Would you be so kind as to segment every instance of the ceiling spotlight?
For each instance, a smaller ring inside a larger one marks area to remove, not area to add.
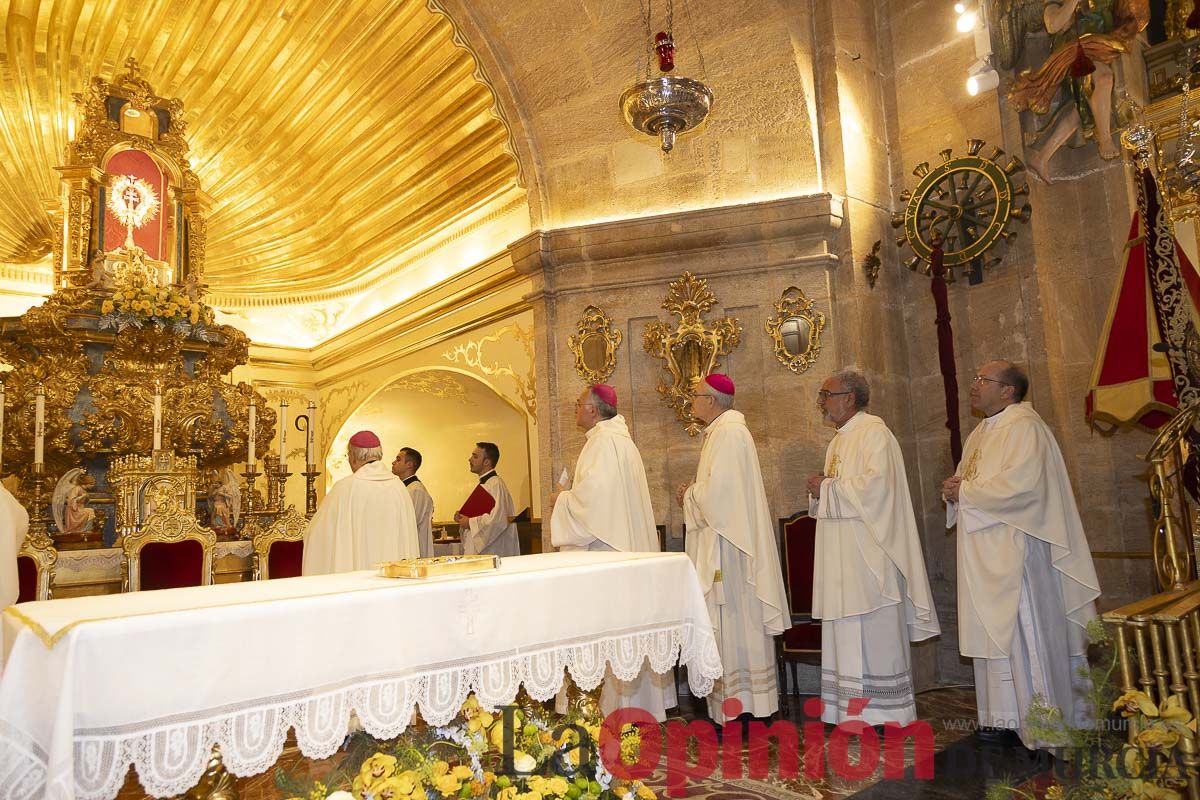
[[[964,9],[963,13],[960,13],[956,22],[956,29],[963,34],[974,30],[978,22],[978,14],[974,9],[968,10]]]
[[[970,96],[976,96],[983,92],[991,91],[997,88],[999,83],[999,77],[997,72],[992,66],[989,58],[983,58],[975,62],[968,71],[966,86],[967,91]]]
[[[956,14],[961,15],[966,12],[966,4],[963,2],[957,2],[954,6],[954,10]]]

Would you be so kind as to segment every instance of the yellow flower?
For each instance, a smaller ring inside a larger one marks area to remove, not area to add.
[[[439,777],[448,773],[450,768],[447,762],[442,760],[438,760],[433,763],[431,768],[432,776]]]
[[[441,774],[434,779],[433,783],[435,788],[441,793],[443,797],[450,797],[458,793],[461,783],[453,774]]]
[[[199,315],[197,311],[194,310],[189,313],[189,320],[193,325],[197,323],[199,318]]]
[[[515,800],[517,793],[517,788],[514,786],[508,786],[500,791],[495,800]]]
[[[636,792],[637,797],[643,800],[656,800],[656,795],[653,790],[643,784],[639,786]],[[1047,794],[1045,800],[1056,800],[1056,799]],[[1057,800],[1063,800],[1060,790],[1060,795]],[[1051,787],[1054,788],[1062,788],[1060,787]]]
[[[404,791],[406,784],[405,780],[397,776],[385,779],[374,786],[372,790],[375,800],[397,800],[410,794]]]
[[[560,797],[566,794],[569,790],[570,786],[566,780],[559,776],[557,776],[550,779],[547,783],[549,790],[555,795]]]
[[[421,791],[422,786],[418,776],[413,770],[406,770],[396,777],[397,784],[403,794],[412,795]]]
[[[452,768],[451,774],[457,779],[461,781],[472,778],[474,774],[471,769],[471,768],[464,765],[458,765]]]
[[[1152,782],[1136,779],[1130,782],[1130,797],[1137,798],[1146,798],[1146,800],[1181,800],[1181,795],[1177,792],[1173,790],[1155,785]]]
[[[1191,721],[1192,717],[1191,713],[1186,709],[1182,707],[1181,699],[1179,695],[1171,695],[1164,704],[1161,711],[1161,718],[1167,721],[1174,722],[1184,725]]]
[[[1136,742],[1143,747],[1150,748],[1172,748],[1178,743],[1180,736],[1177,732],[1156,725],[1140,731],[1137,735]]]
[[[1120,710],[1123,717],[1129,717],[1139,713],[1149,717],[1155,717],[1159,716],[1158,708],[1147,695],[1139,691],[1130,691],[1121,695],[1113,704],[1113,711]]]
[[[364,762],[359,773],[361,777],[374,781],[390,777],[395,774],[397,767],[397,758],[380,753],[376,753]]]
[[[112,313],[114,309],[114,304],[112,300],[104,300],[101,305],[101,314],[107,314]]]

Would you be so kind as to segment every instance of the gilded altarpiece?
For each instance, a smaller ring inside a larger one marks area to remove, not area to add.
[[[80,134],[67,146],[66,163],[58,169],[62,179],[60,239],[54,244],[54,293],[20,317],[0,319],[0,361],[12,368],[4,377],[2,473],[20,478],[20,495],[34,518],[33,528],[46,527],[49,487],[68,471],[80,466],[94,482],[89,498],[104,529],[78,532],[51,531],[57,543],[113,544],[118,520],[127,534],[144,520],[144,509],[133,510],[111,479],[143,462],[187,464],[190,485],[180,501],[194,505],[223,469],[247,459],[250,401],[257,402],[257,454],[261,459],[275,435],[276,413],[247,383],[232,384],[227,377],[233,368],[248,361],[249,339],[234,327],[214,324],[212,312],[204,303],[205,213],[209,202],[189,164],[182,101],[157,96],[131,58],[124,73],[111,81],[93,77],[83,93],[75,95]],[[44,469],[34,477],[35,404],[39,389],[44,395]],[[156,396],[161,410],[161,449],[155,453],[153,421]]]

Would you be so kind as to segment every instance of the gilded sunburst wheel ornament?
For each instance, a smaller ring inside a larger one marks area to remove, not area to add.
[[[940,151],[942,163],[932,169],[927,161],[917,165],[912,173],[920,179],[915,189],[903,191],[901,198],[906,204],[903,211],[893,214],[892,227],[903,231],[896,244],[911,248],[913,255],[904,262],[909,269],[930,275],[935,249],[940,246],[948,280],[954,280],[956,268],[967,274],[972,284],[980,281],[984,267],[996,266],[1003,258],[992,248],[1015,237],[1017,233],[1010,229],[1012,219],[1027,223],[1032,207],[1026,202],[1017,209],[1018,198],[1028,195],[1028,184],[1014,188],[1012,178],[1026,168],[1015,155],[1002,168],[998,162],[1004,151],[996,146],[988,156],[979,155],[985,141],[970,138],[967,155],[956,157],[950,148]]]

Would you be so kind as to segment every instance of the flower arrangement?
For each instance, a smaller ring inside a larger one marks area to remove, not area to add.
[[[1196,738],[1197,722],[1174,694],[1159,706],[1142,691],[1128,691],[1115,698],[1111,680],[1116,663],[1115,653],[1106,665],[1089,670],[1092,708],[1110,709],[1118,715],[1123,725],[1109,726],[1100,718],[1094,728],[1078,729],[1064,725],[1060,709],[1047,705],[1036,697],[1029,711],[1030,729],[1039,740],[1061,745],[1066,758],[1072,761],[1069,778],[1057,780],[1040,794],[1041,800],[1067,800],[1071,798],[1106,798],[1110,800],[1181,800],[1187,783],[1176,747],[1185,738]],[[988,791],[987,800],[1038,800],[1038,793],[1001,784]],[[1102,622],[1095,620],[1087,626],[1090,644],[1111,646],[1111,640]],[[1129,742],[1126,726],[1137,732]]]
[[[111,297],[105,298],[99,302],[100,328],[120,331],[130,326],[141,328],[148,322],[162,327],[171,326],[174,331],[185,336],[193,332],[200,333],[214,322],[212,309],[198,302],[191,301],[187,295],[173,287],[160,287],[144,284],[117,288]]]
[[[575,713],[565,717],[554,716],[535,703],[488,712],[471,694],[453,724],[441,727],[418,726],[392,742],[379,742],[364,734],[353,735],[347,743],[347,757],[329,778],[306,786],[279,770],[275,782],[291,800],[488,800],[656,800],[656,793],[640,781],[617,781],[600,759],[600,720]],[[641,747],[637,726],[629,725],[621,732],[620,751],[623,763],[635,764]]]

